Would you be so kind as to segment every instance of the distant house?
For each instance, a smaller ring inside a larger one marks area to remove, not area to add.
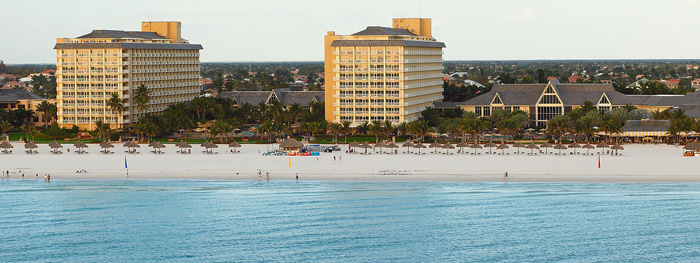
[[[16,76],[11,74],[0,74],[0,80],[15,80],[16,78]]]
[[[452,74],[450,75],[454,77],[456,76],[460,78],[467,76],[469,76],[468,72],[455,72]]]
[[[691,87],[695,89],[696,90],[700,89],[700,78],[698,79],[692,80],[691,83]]]
[[[668,80],[662,80],[658,81],[666,86],[670,89],[674,89],[678,88],[680,81],[680,79],[670,79]]]
[[[580,79],[582,78],[579,76],[573,75],[575,76],[570,76],[567,78],[569,83],[575,83]]]
[[[638,80],[642,78],[644,78],[645,75],[641,74],[640,75],[636,75],[635,79]]]
[[[552,80],[559,79],[556,77],[548,77],[547,79],[547,83],[548,82]]]
[[[36,111],[37,107],[42,101],[46,101],[47,99],[23,89],[2,89],[0,92],[0,109],[9,110],[21,109],[30,110],[34,110],[36,116],[32,117],[30,121],[36,126],[42,125],[39,118],[42,113]],[[53,103],[57,102],[54,100],[48,100],[49,102]]]
[[[470,86],[468,85],[473,85],[477,86],[481,88],[484,88],[485,86],[478,82],[471,80],[464,80],[465,85]]]
[[[12,89],[19,88],[23,85],[20,82],[16,81],[13,80],[6,83],[2,88],[3,89]]]
[[[448,74],[444,74],[443,78],[443,82],[444,81],[452,82],[456,80],[457,79],[453,77]]]

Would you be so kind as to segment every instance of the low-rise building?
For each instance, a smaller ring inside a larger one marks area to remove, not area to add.
[[[54,100],[47,100],[47,99],[23,89],[2,89],[0,92],[0,110],[5,110],[9,111],[19,109],[30,110],[34,111],[35,115],[30,122],[36,126],[42,125],[41,118],[42,113],[37,111],[38,105],[45,101],[52,103],[57,102]]]

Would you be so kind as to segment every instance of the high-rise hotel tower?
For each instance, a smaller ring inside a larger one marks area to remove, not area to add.
[[[351,121],[353,126],[366,122],[389,120],[394,123],[408,122],[417,119],[425,108],[443,99],[443,69],[442,50],[446,45],[434,39],[431,34],[431,20],[422,18],[401,18],[392,20],[392,27],[369,26],[364,30],[351,35],[337,35],[330,30],[325,37],[325,115],[329,122]]]
[[[191,44],[186,40],[181,38],[181,22],[143,22],[141,31],[94,30],[90,33],[76,38],[58,38],[55,47],[57,58],[57,94],[58,122],[61,127],[71,127],[76,124],[80,129],[94,130],[96,121],[101,120],[114,128],[120,128],[137,122],[140,115],[160,112],[172,104],[188,101],[198,96],[200,72],[199,51],[203,47],[198,44]],[[147,111],[138,112],[134,97],[136,90],[141,84],[147,88],[150,98]],[[120,112],[115,111],[108,105],[113,93],[122,100],[124,110]]]

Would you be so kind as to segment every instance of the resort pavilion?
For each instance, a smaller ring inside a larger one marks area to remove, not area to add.
[[[561,83],[557,80],[552,80],[545,84],[510,84],[494,85],[490,91],[472,99],[462,102],[443,102],[435,103],[434,107],[440,109],[453,109],[460,108],[466,111],[474,112],[480,116],[490,116],[494,109],[503,109],[509,112],[519,110],[526,112],[529,116],[532,124],[541,127],[545,127],[547,121],[556,116],[566,114],[574,109],[582,107],[586,101],[590,101],[602,114],[626,105],[631,105],[651,112],[657,110],[661,111],[679,109],[684,109],[687,115],[696,119],[700,118],[700,90],[684,95],[627,95],[616,91],[611,84],[595,84]]]

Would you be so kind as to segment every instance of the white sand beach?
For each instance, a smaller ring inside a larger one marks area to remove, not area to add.
[[[524,182],[700,182],[700,157],[682,157],[683,148],[665,145],[625,145],[624,156],[603,155],[598,169],[598,156],[568,155],[564,156],[546,155],[529,156],[525,154],[514,155],[515,148],[507,150],[512,154],[505,156],[484,154],[489,150],[480,149],[481,155],[459,154],[452,150],[453,155],[433,154],[431,149],[422,149],[423,155],[401,153],[406,149],[401,147],[397,155],[375,153],[367,155],[345,153],[348,145],[341,145],[343,152],[323,153],[319,156],[292,156],[290,168],[288,156],[264,156],[260,154],[279,145],[243,145],[239,153],[231,154],[227,145],[219,145],[215,155],[204,154],[198,145],[192,145],[192,154],[184,155],[178,153],[174,144],[166,144],[165,154],[156,155],[143,143],[137,155],[127,154],[120,144],[115,144],[114,154],[104,155],[98,144],[89,144],[88,154],[77,154],[72,144],[64,144],[63,154],[57,155],[51,153],[48,144],[39,144],[38,154],[25,154],[24,145],[13,141],[13,154],[0,154],[0,170],[10,170],[10,179],[20,179],[23,172],[25,179],[42,178],[46,174],[51,174],[52,179],[126,179],[125,156],[128,162],[130,179],[205,179],[228,180],[258,180],[256,170],[263,170],[263,180],[266,172],[270,173],[271,180],[294,180],[295,174],[299,174],[300,180],[412,181],[503,181],[503,173],[510,172],[507,181]],[[84,169],[88,173],[75,173]]]

